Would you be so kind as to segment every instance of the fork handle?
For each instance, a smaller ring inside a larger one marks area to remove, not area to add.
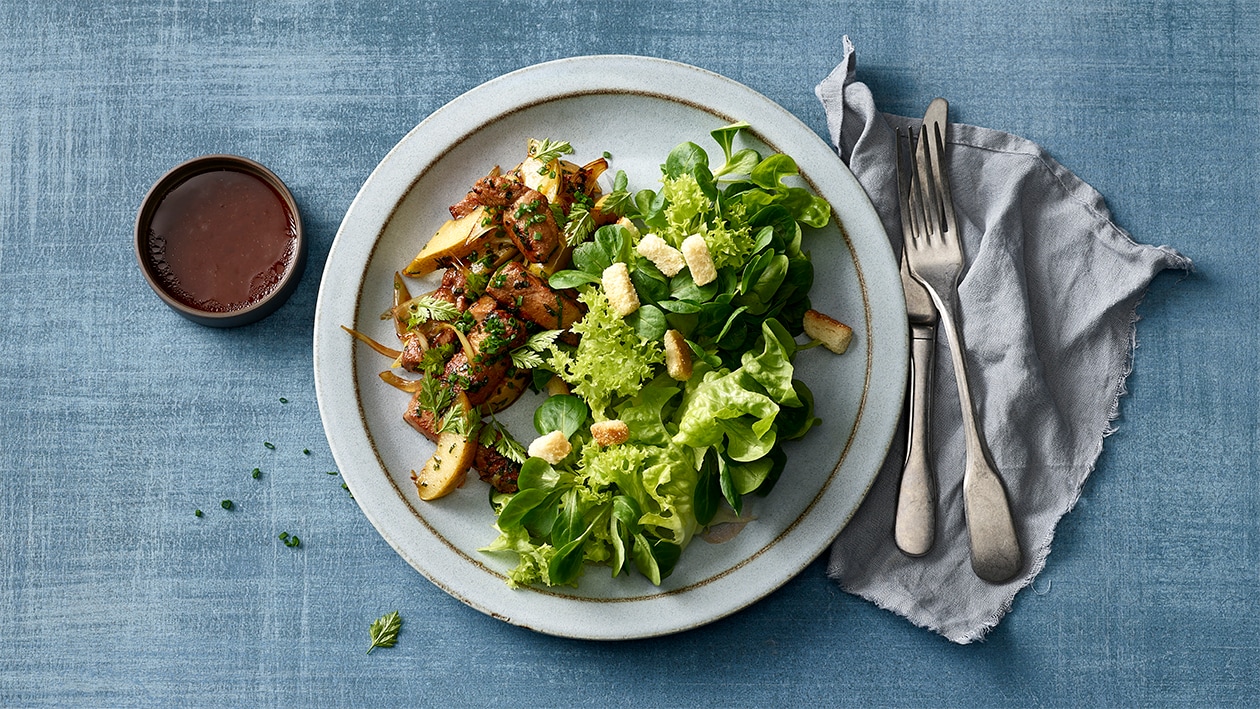
[[[971,395],[964,354],[964,343],[956,321],[957,299],[956,294],[947,302],[932,288],[928,289],[940,312],[940,323],[945,330],[954,367],[963,417],[966,457],[963,485],[964,507],[971,549],[971,564],[977,576],[990,583],[1003,583],[1015,577],[1022,565],[1022,554],[1011,514],[1008,497],[995,466],[992,462],[977,419]]]
[[[929,412],[935,345],[935,325],[917,325],[912,327],[912,351],[908,398],[907,450],[898,495],[893,536],[899,549],[908,556],[917,557],[927,554],[934,544],[936,528],[936,485],[929,457]]]

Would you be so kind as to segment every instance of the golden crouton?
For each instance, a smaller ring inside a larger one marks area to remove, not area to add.
[[[616,419],[593,423],[590,429],[593,439],[601,446],[620,445],[629,439],[629,426],[623,421]]]
[[[616,262],[604,270],[602,276],[602,282],[605,293],[614,311],[624,318],[638,310],[641,305],[630,277],[626,264],[622,262]]]
[[[682,270],[686,263],[681,252],[668,244],[665,240],[654,234],[646,234],[639,242],[636,248],[639,254],[653,263],[662,274],[668,277],[672,277]]]
[[[681,246],[681,252],[690,271],[692,279],[696,285],[703,286],[715,280],[717,276],[716,268],[710,252],[702,236],[698,234],[693,234],[685,239]]]
[[[692,373],[692,353],[682,334],[676,330],[667,330],[664,339],[664,346],[666,358],[666,366],[668,374],[674,379],[680,381],[688,380]]]
[[[847,349],[852,339],[853,331],[849,326],[813,309],[806,311],[803,318],[803,327],[806,334],[812,339],[820,341],[826,348],[837,354],[843,354]]]
[[[528,447],[528,453],[530,457],[538,457],[553,465],[558,464],[571,452],[572,447],[565,435],[560,431],[554,431],[533,440]]]

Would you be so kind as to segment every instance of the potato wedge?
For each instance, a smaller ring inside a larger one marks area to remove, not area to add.
[[[556,248],[547,262],[540,264],[531,264],[531,270],[533,270],[544,279],[548,279],[558,271],[567,269],[571,267],[573,247],[568,246],[562,242],[560,247]]]
[[[412,476],[421,500],[431,501],[449,494],[461,485],[473,463],[477,449],[475,424],[477,420],[467,396],[461,392],[457,397],[448,416],[463,416],[464,425],[445,426],[439,434],[434,453],[419,472],[413,471]]]
[[[433,272],[445,262],[461,259],[478,250],[479,246],[492,237],[497,228],[497,222],[484,206],[479,206],[463,217],[446,221],[413,260],[404,270],[405,275],[415,277]]]
[[[561,189],[562,183],[562,173],[559,160],[554,160],[548,163],[544,163],[535,157],[528,157],[521,165],[519,169],[522,183],[527,187],[537,191],[547,198],[549,204],[554,202]]]

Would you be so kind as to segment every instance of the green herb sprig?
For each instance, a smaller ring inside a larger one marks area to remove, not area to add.
[[[398,611],[394,611],[377,619],[371,623],[369,630],[371,642],[366,654],[370,654],[372,650],[378,647],[392,647],[396,644],[398,635],[403,621]]]
[[[510,357],[514,366],[520,369],[530,369],[543,367],[545,363],[542,355],[548,351],[562,331],[557,329],[543,331],[530,336],[524,344],[510,352]]]
[[[427,295],[414,298],[406,303],[407,329],[413,329],[426,322],[433,321],[448,321],[457,318],[461,313],[454,304],[442,299]],[[393,315],[392,311],[387,311],[381,319],[387,319]]]
[[[531,138],[528,142],[528,155],[537,159],[545,165],[564,155],[573,153],[574,150],[569,141],[553,141],[549,139],[536,140]]]

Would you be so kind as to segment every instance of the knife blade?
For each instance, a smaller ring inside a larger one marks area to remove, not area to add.
[[[907,428],[906,451],[898,494],[893,537],[899,549],[908,556],[917,557],[927,554],[935,543],[937,488],[929,457],[930,401],[938,312],[927,291],[911,276],[903,249],[900,272],[907,308],[911,339],[911,363],[907,393]],[[901,140],[898,135],[898,177],[903,238],[910,239],[910,218],[906,196],[909,192],[912,169],[904,169],[908,156],[903,156]]]

